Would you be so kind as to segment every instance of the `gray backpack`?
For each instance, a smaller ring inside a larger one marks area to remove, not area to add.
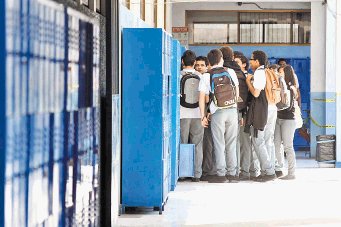
[[[187,73],[183,75],[180,81],[180,105],[186,108],[197,108],[199,105],[199,93],[198,86],[199,88],[200,77],[194,73],[188,72]]]

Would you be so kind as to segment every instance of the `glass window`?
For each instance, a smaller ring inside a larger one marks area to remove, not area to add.
[[[238,25],[236,24],[227,24],[223,23],[219,24],[207,23],[194,23],[193,32],[194,30],[194,42],[195,44],[202,43],[208,44],[221,43],[237,43],[238,31]]]
[[[311,41],[310,33],[311,29],[310,23],[311,19],[311,13],[293,13],[293,43],[297,43],[301,44],[306,43],[310,43]]]
[[[266,43],[273,44],[309,44],[311,40],[310,36],[311,12],[239,12],[239,22],[219,22],[221,23],[213,22],[193,22],[193,38],[194,44],[231,44],[235,43],[256,44]],[[208,12],[204,15],[207,16]]]

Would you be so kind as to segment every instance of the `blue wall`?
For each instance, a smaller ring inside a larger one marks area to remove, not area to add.
[[[261,50],[267,53],[268,57],[281,58],[303,58],[310,57],[310,46],[231,46],[234,51],[239,51],[243,52],[245,56],[250,57],[253,51],[257,50]],[[194,51],[195,52],[197,56],[202,55],[206,56],[207,54],[211,49],[219,48],[222,46],[189,46],[189,49]]]

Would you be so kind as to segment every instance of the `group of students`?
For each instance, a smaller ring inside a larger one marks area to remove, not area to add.
[[[236,183],[242,180],[251,180],[259,182],[266,182],[279,178],[287,180],[295,179],[296,160],[293,145],[294,134],[297,126],[295,121],[298,95],[298,81],[293,69],[290,65],[286,65],[284,59],[280,59],[279,64],[268,66],[267,55],[262,51],[254,51],[249,60],[242,52],[234,51],[229,47],[224,47],[220,49],[214,49],[209,52],[206,57],[202,56],[197,57],[193,51],[189,50],[185,51],[182,56],[180,118],[181,143],[188,143],[195,144],[195,157],[193,182],[206,181],[210,183]],[[289,92],[290,106],[283,109],[278,108],[278,102],[271,92],[275,80],[279,81],[282,77],[286,88]],[[284,151],[288,160],[288,174],[283,176],[284,158]],[[253,71],[253,75],[248,73],[249,65]],[[196,90],[190,95],[191,86]],[[272,73],[276,78],[268,77]]]

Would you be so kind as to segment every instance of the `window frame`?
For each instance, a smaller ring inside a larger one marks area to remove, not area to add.
[[[309,38],[310,42],[304,43],[295,42],[294,37],[294,22],[295,14],[300,13],[310,13],[310,21],[309,19],[310,30],[311,32],[311,10],[305,10],[261,10],[263,11],[257,10],[244,10],[240,11],[234,10],[219,10],[219,12],[238,12],[237,25],[237,42],[231,43],[195,43],[194,40],[195,39],[194,34],[194,24],[231,24],[228,22],[222,22],[202,21],[198,22],[192,21],[193,29],[192,37],[193,37],[191,46],[192,45],[196,46],[205,45],[243,45],[248,46],[252,45],[267,46],[269,45],[284,46],[292,45],[297,46],[311,46],[311,37]],[[260,15],[264,13],[290,13],[290,17],[287,19],[290,21],[289,24],[290,33],[289,42],[265,42],[265,36],[264,38],[265,31],[265,27],[266,23],[261,23],[263,27],[263,35],[262,39],[260,43],[252,42],[241,42],[241,15],[244,13],[259,13]],[[188,27],[189,25],[187,22],[187,13],[186,15],[186,23]],[[205,10],[195,10],[201,12],[199,11],[205,12]],[[302,39],[305,40],[306,36]],[[211,12],[214,13],[214,11]]]

